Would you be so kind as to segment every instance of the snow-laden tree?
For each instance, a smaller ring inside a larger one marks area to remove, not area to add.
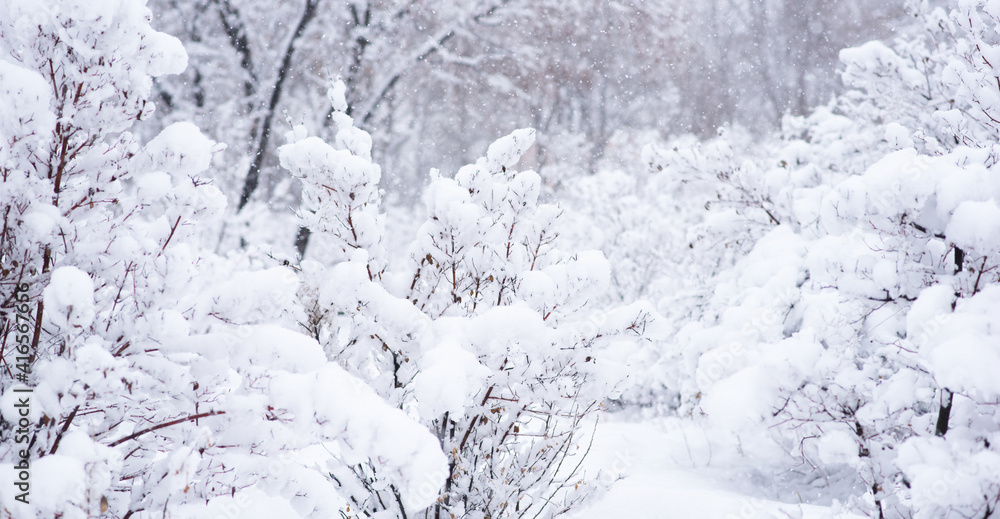
[[[0,274],[2,369],[0,377],[0,467],[8,483],[0,486],[0,514],[4,517],[232,517],[255,513],[270,517],[330,517],[344,504],[327,472],[350,460],[362,459],[399,489],[402,503],[417,508],[434,503],[447,463],[433,434],[328,359],[317,341],[289,329],[301,312],[294,302],[299,280],[290,269],[249,270],[246,260],[220,258],[197,247],[197,224],[219,213],[227,201],[202,175],[220,148],[187,122],[171,125],[143,144],[127,130],[151,112],[152,77],[182,71],[188,58],[177,39],[151,29],[144,0],[55,0],[38,2],[17,0],[0,4]]]
[[[379,166],[371,162],[371,138],[346,114],[343,83],[330,90],[338,130],[333,147],[299,128],[289,135],[290,143],[279,150],[282,165],[303,182],[305,205],[299,215],[316,236],[319,261],[302,261],[304,283],[300,294],[308,315],[303,324],[324,346],[329,355],[371,385],[389,401],[415,415],[434,432],[449,459],[445,487],[432,508],[414,507],[398,501],[398,490],[370,460],[334,472],[332,476],[352,498],[351,517],[387,512],[393,517],[550,517],[561,514],[583,499],[591,487],[579,468],[588,447],[588,425],[605,397],[614,395],[623,386],[622,353],[630,343],[646,341],[662,328],[655,313],[642,304],[602,311],[590,305],[608,286],[608,264],[599,252],[559,252],[553,225],[561,209],[538,201],[540,182],[537,173],[512,169],[534,141],[534,130],[518,130],[492,144],[484,157],[448,178],[435,171],[425,194],[427,217],[409,248],[409,260],[399,269],[386,269]]]
[[[516,24],[515,15],[539,10],[546,1],[500,0],[427,4],[405,0],[343,2],[312,0],[280,3],[255,0],[153,0],[167,14],[158,21],[176,32],[192,49],[192,65],[184,75],[157,82],[166,122],[181,118],[192,118],[215,138],[230,143],[227,171],[220,172],[221,188],[235,199],[221,245],[231,249],[241,241],[267,244],[278,251],[289,250],[296,238],[293,222],[284,220],[287,206],[297,202],[297,188],[279,168],[276,151],[280,135],[293,124],[305,124],[330,137],[331,111],[313,109],[322,104],[327,84],[335,77],[344,78],[350,103],[345,111],[374,137],[381,160],[391,168],[396,197],[408,204],[416,202],[423,176],[417,176],[418,164],[429,160],[431,146],[441,146],[451,152],[472,147],[484,137],[468,128],[492,129],[498,123],[476,111],[459,114],[459,108],[498,94],[505,74],[485,62],[519,63],[533,47],[511,38],[504,25]],[[296,246],[304,251],[309,235],[302,233]]]

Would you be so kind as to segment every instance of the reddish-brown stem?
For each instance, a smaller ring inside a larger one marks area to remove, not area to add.
[[[147,433],[167,427],[190,421],[194,421],[203,418],[212,416],[225,414],[225,411],[211,411],[208,412],[192,415],[167,422],[143,429],[113,442],[108,446],[114,447],[123,443],[137,438]]]
[[[982,274],[983,274],[987,260],[987,257],[984,257],[983,262],[977,276],[974,286],[972,295],[975,295],[978,291],[978,286],[980,282]]]
[[[175,232],[179,225],[182,216],[178,216],[174,223],[168,236],[161,249],[160,253],[158,253],[158,256],[162,254],[165,250],[172,238]]]
[[[50,450],[49,455],[54,455],[60,443],[61,439],[67,431],[75,417],[80,407],[81,406],[77,405],[70,414],[65,421],[55,440],[51,449]]]

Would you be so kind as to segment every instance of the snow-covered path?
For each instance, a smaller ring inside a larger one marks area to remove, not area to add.
[[[734,451],[719,450],[719,438],[710,438],[703,432],[676,420],[624,421],[612,417],[599,425],[587,465],[589,470],[601,470],[605,482],[613,480],[610,490],[587,507],[572,515],[573,519],[602,519],[613,518],[648,519],[753,519],[774,518],[822,519],[862,517],[847,512],[837,505],[821,506],[783,502],[772,499],[776,495],[803,495],[792,484],[779,488],[750,467],[751,463]]]

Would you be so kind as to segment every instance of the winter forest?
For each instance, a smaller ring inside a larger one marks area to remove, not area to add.
[[[997,516],[1000,493],[1000,0],[0,0],[0,519],[56,518],[149,519],[485,519],[976,518]]]

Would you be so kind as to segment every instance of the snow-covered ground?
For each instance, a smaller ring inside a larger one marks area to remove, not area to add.
[[[738,446],[726,441],[728,435],[708,432],[676,419],[636,420],[609,416],[597,427],[594,443],[587,462],[588,471],[601,470],[601,480],[612,483],[610,489],[589,506],[572,515],[572,519],[605,519],[611,517],[638,519],[785,518],[806,519],[859,518],[864,516],[851,514],[839,504],[824,498],[824,493],[800,478],[765,477],[767,470],[758,468],[742,454]],[[830,502],[825,506],[806,504],[801,501]]]

